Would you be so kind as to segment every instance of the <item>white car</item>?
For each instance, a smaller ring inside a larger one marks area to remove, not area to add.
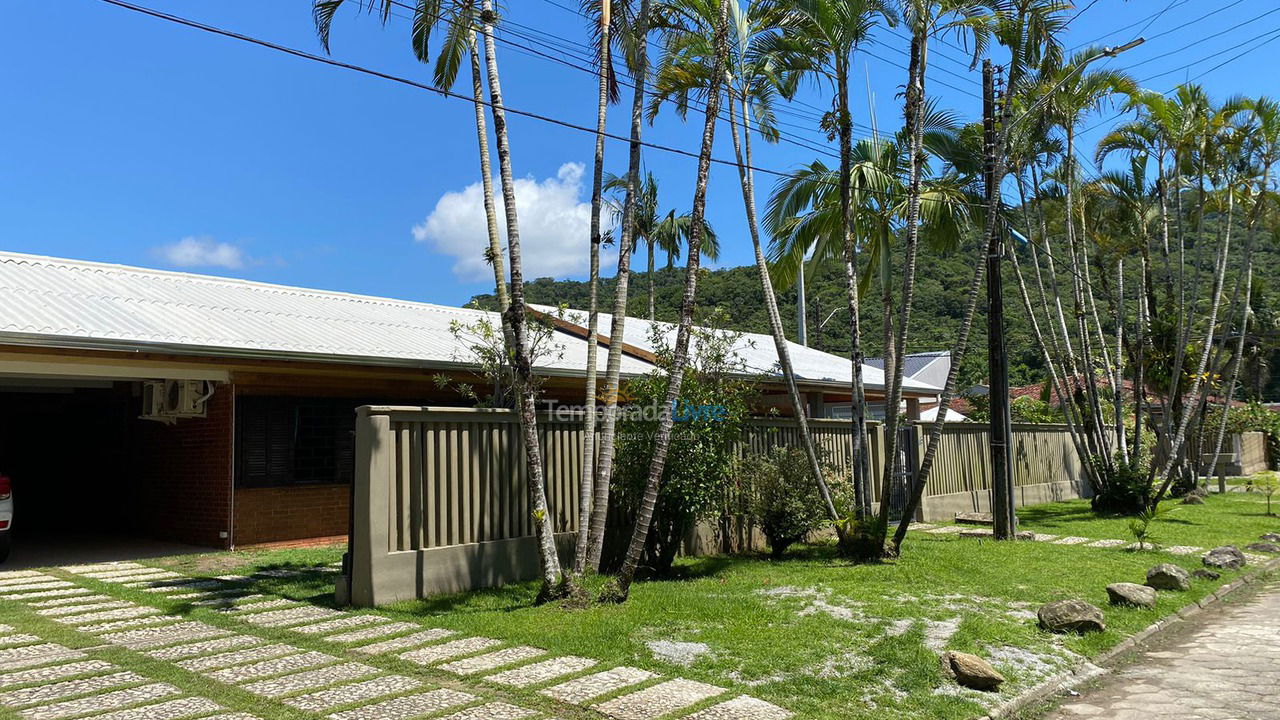
[[[13,517],[13,500],[11,479],[6,475],[0,472],[0,562],[5,561],[9,556],[11,545],[11,537]]]

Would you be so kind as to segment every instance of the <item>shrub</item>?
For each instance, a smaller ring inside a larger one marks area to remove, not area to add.
[[[699,520],[717,519],[726,509],[744,421],[749,415],[751,399],[756,395],[755,384],[743,376],[745,369],[731,350],[742,336],[721,329],[722,317],[717,315],[708,320],[709,329],[696,329],[691,344],[692,357],[684,375],[653,520],[641,564],[660,575],[669,572],[686,536]],[[629,541],[648,475],[658,420],[656,412],[625,413],[618,429],[612,501],[616,520],[612,518],[605,567],[617,565]],[[659,408],[666,398],[671,355],[663,337],[655,337],[659,370],[632,380],[625,387],[633,409]]]
[[[807,455],[802,449],[777,447],[766,455],[753,455],[739,462],[738,473],[744,485],[749,488],[748,512],[768,539],[772,556],[779,559],[789,547],[828,522],[824,504],[811,476]]]
[[[1048,402],[1037,398],[1024,396],[1015,398],[1011,402],[1011,413],[1013,422],[1043,424],[1063,423],[1065,419],[1060,408],[1054,406]]]

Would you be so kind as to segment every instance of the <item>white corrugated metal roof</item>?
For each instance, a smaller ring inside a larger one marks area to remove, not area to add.
[[[186,354],[300,359],[404,366],[443,367],[471,364],[466,350],[450,330],[453,322],[472,324],[486,316],[497,326],[498,314],[477,310],[191,274],[4,252],[0,252],[0,344],[162,351]],[[585,363],[586,342],[563,332],[554,337],[564,354],[537,362],[540,371],[549,374],[582,374]],[[635,376],[650,371],[653,367],[639,358],[624,357],[622,372]],[[605,370],[605,354],[600,352],[599,369]]]
[[[849,359],[788,341],[788,349],[798,381],[847,388],[852,381],[852,364]],[[733,349],[751,372],[781,377],[777,351],[772,335],[756,333],[741,333]],[[628,344],[650,352],[654,351],[653,338],[656,329],[669,345],[674,345],[677,327],[673,324],[628,317],[624,326],[624,340]],[[863,379],[866,389],[884,390],[884,374],[882,370],[863,363]],[[931,385],[908,379],[904,382],[903,391],[936,394],[941,390]],[[579,310],[565,310],[564,319],[585,327],[587,323],[587,312]],[[609,336],[612,317],[609,313],[599,313],[598,332],[605,337]],[[543,305],[530,305],[534,309],[555,315],[559,309]]]

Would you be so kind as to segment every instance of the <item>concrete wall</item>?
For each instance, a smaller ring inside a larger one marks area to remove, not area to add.
[[[1268,470],[1270,466],[1268,460],[1266,434],[1261,432],[1247,432],[1231,437],[1231,442],[1235,450],[1236,464],[1231,470],[1234,475],[1247,476]]]
[[[510,411],[386,406],[360,408],[356,425],[356,481],[351,577],[340,580],[339,594],[361,607],[523,581],[538,576],[538,557],[529,510],[522,445],[517,418]],[[987,510],[989,481],[986,426],[956,424],[947,428],[921,515],[924,520],[951,519],[957,511]],[[1086,493],[1084,476],[1064,427],[1016,425],[1015,474],[1019,506],[1078,497]],[[583,433],[580,420],[542,420],[539,424],[551,523],[563,549],[576,527],[576,490],[581,474]],[[727,531],[704,524],[684,540],[685,553],[700,554],[763,546],[759,532],[747,522],[735,522]],[[798,444],[794,427],[782,419],[750,422],[743,439],[742,452],[763,452],[773,446]],[[847,462],[851,425],[846,421],[815,421],[815,435],[833,463]],[[880,429],[875,426],[868,441],[878,478],[883,445]]]
[[[923,499],[918,519],[925,522],[952,521],[958,512],[990,512],[990,490],[979,490],[927,496]],[[1015,486],[1015,499],[1017,507],[1067,500],[1092,497],[1092,491],[1086,482],[1065,480],[1058,482]]]

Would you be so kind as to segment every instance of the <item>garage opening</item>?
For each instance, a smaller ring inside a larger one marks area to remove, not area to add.
[[[139,419],[141,404],[140,384],[132,381],[2,377],[0,381],[0,472],[12,478],[14,519],[11,531],[11,554],[3,569],[80,563],[160,555],[195,550],[190,544],[194,538],[164,527],[182,508],[166,504],[166,498],[182,492],[183,456],[189,451],[173,444],[176,427],[165,427]],[[156,492],[169,479],[170,488]]]

